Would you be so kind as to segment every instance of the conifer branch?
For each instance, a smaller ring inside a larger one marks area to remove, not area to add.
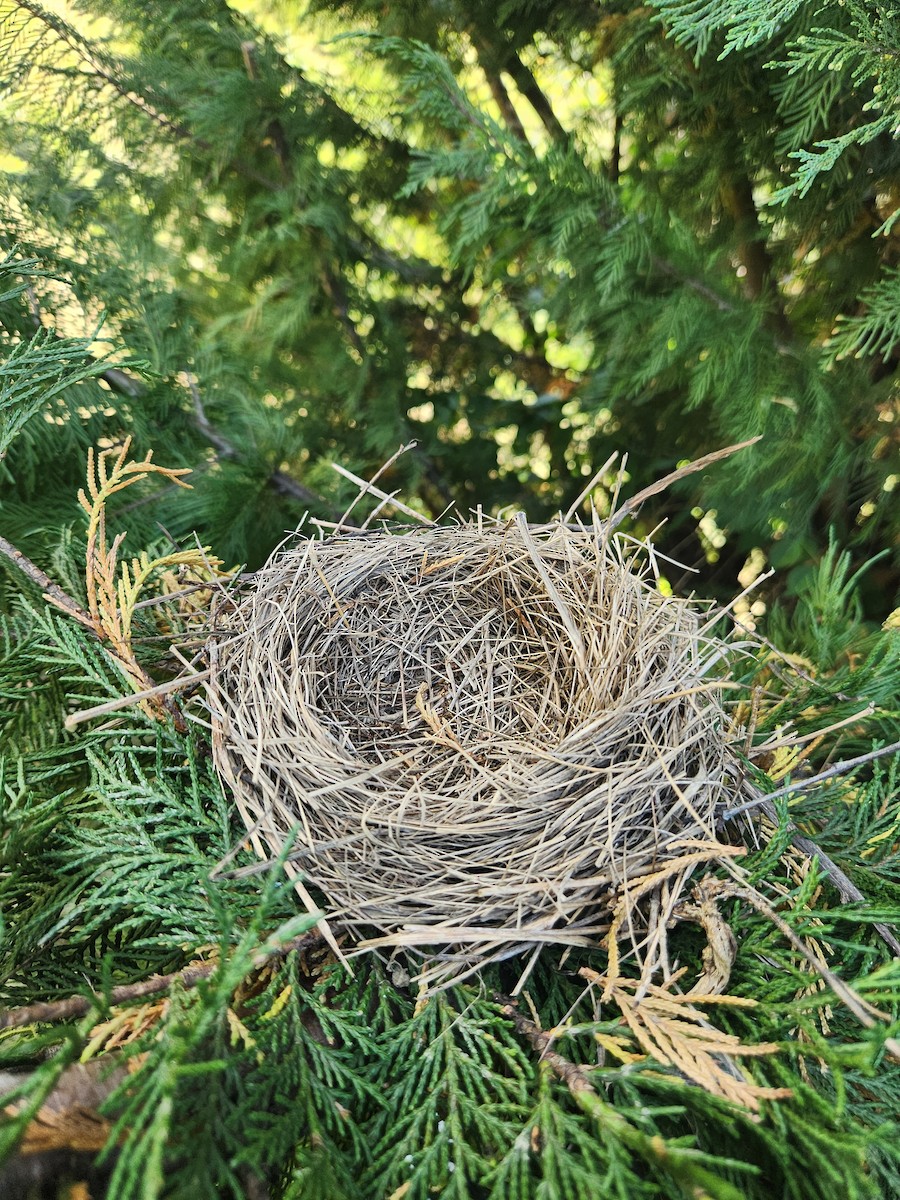
[[[110,990],[108,994],[78,995],[60,1001],[37,1003],[16,1009],[0,1010],[0,1030],[20,1028],[39,1023],[46,1024],[79,1019],[93,1010],[124,1004],[168,991],[175,985],[189,990],[212,976],[221,966],[219,960],[185,968],[169,974],[153,976],[137,983],[119,986]],[[306,949],[323,941],[322,935],[313,930],[279,945],[262,949],[254,956],[253,967],[257,969],[269,961],[286,957],[290,953]]]
[[[367,355],[366,348],[349,313],[349,302],[343,279],[331,266],[324,246],[319,245],[321,259],[319,274],[323,290],[331,303],[333,311],[361,362],[365,362]],[[267,128],[279,168],[283,186],[287,185],[292,177],[291,157],[288,142],[282,123],[277,117],[273,117]],[[242,59],[250,81],[257,81],[258,77],[254,42],[246,41],[241,44]]]
[[[796,827],[792,822],[788,822],[787,829],[791,836],[791,843],[812,861],[817,862],[826,876],[838,892],[843,902],[851,901],[867,907],[870,901],[849,877],[819,845]],[[873,927],[894,955],[900,957],[900,942],[888,925],[882,922],[874,922]],[[779,820],[775,805],[767,797],[760,808],[777,828]]]
[[[578,1107],[598,1125],[605,1135],[619,1141],[639,1156],[655,1170],[670,1175],[684,1190],[688,1197],[708,1197],[712,1200],[742,1200],[742,1192],[698,1163],[692,1150],[669,1145],[661,1138],[647,1135],[632,1124],[596,1091],[584,1068],[571,1062],[553,1049],[553,1038],[519,1012],[515,1001],[498,995],[503,1013],[511,1019],[518,1033],[528,1041],[544,1065],[565,1084]]]

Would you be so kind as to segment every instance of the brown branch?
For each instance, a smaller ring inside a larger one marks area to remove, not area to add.
[[[206,414],[199,389],[193,375],[188,371],[187,377],[193,405],[196,426],[199,431],[216,449],[221,457],[230,458],[240,458],[237,448],[211,424]],[[326,511],[332,511],[324,498],[307,488],[287,473],[277,469],[269,476],[268,483],[275,491],[300,500],[304,503]]]
[[[53,1023],[73,1020],[84,1016],[93,1010],[123,1004],[167,991],[176,984],[187,989],[192,988],[213,975],[222,964],[217,961],[187,968],[167,975],[156,975],[137,983],[113,988],[106,997],[97,992],[90,996],[75,996],[56,1002],[36,1003],[22,1008],[0,1011],[0,1030],[19,1028],[39,1023]],[[323,942],[322,934],[309,932],[274,948],[264,949],[253,958],[253,967],[257,968],[274,959],[286,957],[290,953]]]
[[[285,183],[289,181],[291,177],[289,148],[283,125],[276,116],[268,123],[267,132],[274,147],[282,178]],[[256,58],[256,47],[254,41],[244,41],[241,45],[242,56],[247,76],[253,83],[259,79]]]
[[[221,457],[239,459],[243,457],[235,446],[209,421],[202,402],[198,386],[192,374],[188,371],[187,376],[192,399],[195,425],[198,431],[218,452]],[[324,511],[336,512],[324,498],[306,487],[292,476],[277,468],[267,479],[267,484],[275,491],[292,497]],[[120,369],[116,369],[104,373],[100,378],[107,378],[107,383],[114,392],[136,398],[144,394],[145,388],[141,382]]]
[[[196,427],[202,435],[218,452],[221,457],[237,457],[237,452],[233,444],[216,430],[208,420],[197,383],[192,373],[186,372],[188,384],[191,395]]]
[[[596,1094],[595,1089],[582,1068],[566,1059],[553,1049],[553,1039],[551,1035],[544,1032],[536,1023],[522,1015],[517,1006],[516,1002],[498,995],[496,999],[501,1003],[503,1013],[511,1019],[518,1033],[528,1041],[540,1058],[569,1089],[574,1094],[588,1092]]]
[[[732,313],[737,311],[737,305],[720,294],[703,281],[686,273],[670,261],[655,254],[650,257],[650,265],[662,274],[674,279],[698,294],[723,313]],[[790,341],[774,332],[772,336],[772,342],[776,350],[783,355],[791,352]]]
[[[499,72],[496,56],[486,39],[473,28],[470,28],[470,37],[476,50],[479,64],[501,115],[514,136],[527,144],[528,140],[524,127]]]
[[[553,142],[567,142],[570,136],[557,117],[549,101],[529,69],[522,61],[514,50],[503,64],[503,68],[511,77],[519,90],[528,101],[541,121]]]
[[[392,272],[405,282],[413,285],[424,284],[431,286],[439,286],[445,282],[444,272],[442,268],[427,260],[411,254],[406,257],[402,257],[381,246],[373,239],[364,233],[361,238],[347,237],[346,242],[350,250],[359,258],[381,270]]]
[[[366,348],[349,314],[349,302],[344,281],[340,274],[324,261],[325,257],[323,253],[323,264],[320,269],[320,279],[323,289],[331,302],[333,312],[344,330],[347,337],[362,362],[365,363],[367,356]]]
[[[614,121],[613,143],[608,170],[608,176],[611,183],[617,184],[621,173],[622,151],[623,118],[620,112],[616,110]]]
[[[333,509],[323,498],[300,483],[292,476],[280,470],[276,470],[270,476],[268,482],[273,489],[281,494],[288,495],[318,509],[337,514],[337,510]]]
[[[745,174],[737,174],[722,183],[720,190],[724,207],[731,217],[739,240],[738,255],[746,273],[742,280],[745,292],[751,300],[768,299],[771,305],[769,319],[772,328],[782,340],[789,341],[793,339],[793,331],[785,311],[783,299],[777,287],[771,254],[759,221],[751,180]]]
[[[107,383],[113,392],[126,396],[132,399],[139,399],[145,394],[146,390],[142,382],[119,368],[108,368],[97,377]]]
[[[695,1151],[667,1143],[661,1136],[648,1134],[637,1128],[594,1088],[584,1068],[571,1062],[552,1049],[553,1039],[535,1023],[518,1012],[515,1002],[505,997],[496,996],[504,1014],[511,1019],[517,1032],[527,1040],[545,1065],[565,1084],[579,1109],[596,1122],[605,1135],[610,1135],[644,1160],[652,1169],[675,1179],[689,1196],[700,1198],[714,1195],[720,1200],[741,1200],[743,1194],[722,1178],[696,1162]]]
[[[843,902],[851,901],[865,906],[869,906],[869,900],[850,878],[818,844],[801,832],[793,822],[787,821],[786,830],[791,836],[791,844],[812,861],[818,863],[824,875],[837,890]],[[874,922],[873,927],[894,955],[900,957],[900,942],[889,925],[882,922]],[[777,809],[767,796],[758,807],[778,828],[779,822]]]
[[[0,551],[41,589],[44,598],[76,620],[92,633],[97,636],[97,630],[91,614],[80,605],[77,601],[51,580],[47,574],[6,539],[0,536]]]
[[[753,445],[760,440],[762,434],[742,442],[710,453],[676,470],[655,483],[641,490],[619,507],[610,517],[606,523],[606,530],[612,531],[643,504],[646,500],[665,490],[674,483],[736,453]]]

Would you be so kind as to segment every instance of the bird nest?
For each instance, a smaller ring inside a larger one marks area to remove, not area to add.
[[[210,649],[214,760],[262,858],[282,856],[308,905],[325,909],[329,927],[340,926],[364,947],[408,947],[431,959],[433,973],[459,973],[475,963],[551,943],[594,946],[612,925],[626,929],[645,966],[659,961],[665,926],[693,869],[727,851],[716,839],[717,816],[735,791],[727,724],[710,668],[722,653],[704,615],[688,602],[660,593],[645,546],[594,527],[529,526],[522,516],[506,524],[475,521],[445,526],[291,538],[221,611]]]

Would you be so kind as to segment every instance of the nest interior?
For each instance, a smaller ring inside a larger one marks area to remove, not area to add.
[[[444,948],[467,956],[499,955],[549,941],[594,946],[609,923],[610,896],[699,845],[716,852],[715,820],[729,785],[727,722],[708,671],[720,647],[691,603],[662,595],[635,544],[593,528],[531,527],[521,517],[504,525],[471,524],[289,540],[219,615],[210,648],[214,760],[262,857],[277,856],[292,838],[291,871],[324,894],[328,917],[371,945]]]

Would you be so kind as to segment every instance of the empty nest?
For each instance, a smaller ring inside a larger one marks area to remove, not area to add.
[[[645,547],[595,526],[529,526],[522,516],[506,524],[477,521],[442,527],[340,533],[323,539],[294,535],[219,613],[212,643],[210,697],[215,765],[235,798],[258,855],[272,859],[291,847],[287,867],[309,907],[324,907],[329,925],[345,929],[364,947],[408,947],[431,959],[431,973],[459,973],[475,963],[545,944],[596,945],[610,925],[610,913],[631,885],[647,919],[621,919],[644,966],[651,970],[664,954],[664,929],[692,869],[722,850],[716,839],[717,815],[734,789],[726,722],[710,667],[722,654],[704,615],[684,600],[662,595],[647,565]],[[633,884],[659,876],[656,891]]]

